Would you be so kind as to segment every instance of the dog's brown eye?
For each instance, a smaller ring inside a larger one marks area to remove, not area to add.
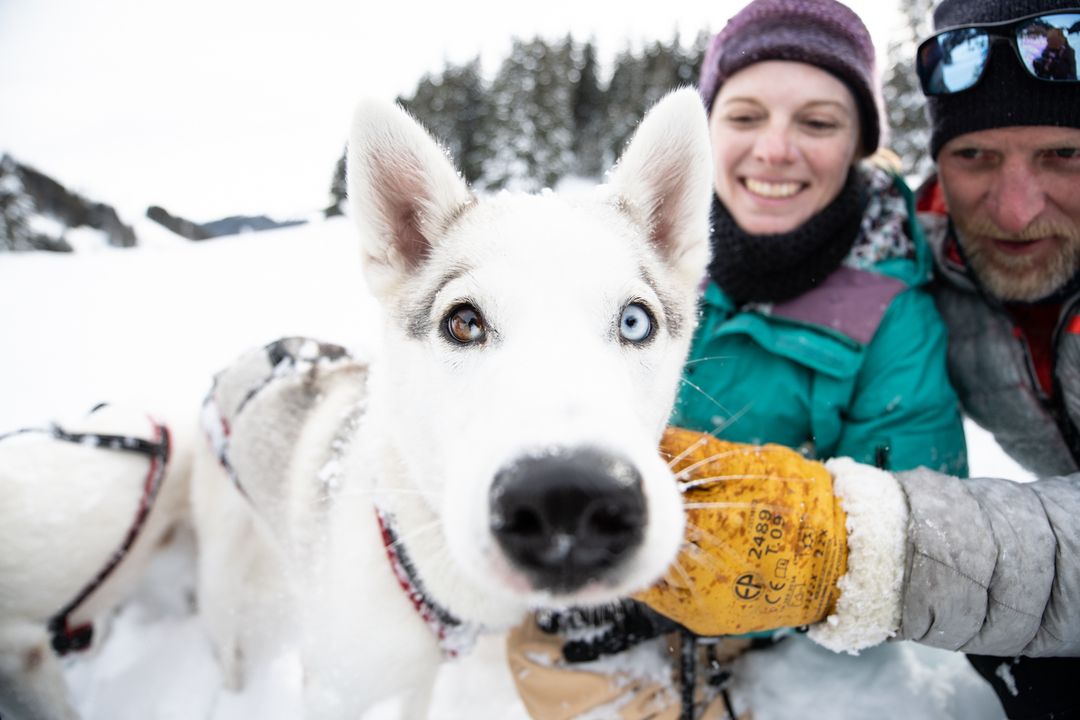
[[[458,306],[451,311],[446,320],[445,329],[450,340],[461,344],[477,344],[483,342],[486,338],[486,324],[477,310],[470,305],[464,304]]]

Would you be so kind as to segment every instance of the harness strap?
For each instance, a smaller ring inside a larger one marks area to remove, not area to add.
[[[112,555],[109,561],[82,590],[79,594],[48,621],[47,628],[51,636],[51,646],[60,655],[86,649],[90,645],[93,635],[93,626],[89,623],[75,627],[69,627],[69,618],[82,603],[104,583],[130,550],[143,526],[159,491],[171,451],[170,436],[167,428],[151,419],[154,429],[154,438],[150,441],[139,438],[118,435],[87,433],[70,433],[55,425],[47,429],[26,428],[0,436],[0,441],[12,436],[33,432],[47,433],[57,440],[121,451],[135,452],[150,457],[150,467],[143,485],[143,491],[134,520],[121,545]]]
[[[697,676],[697,637],[687,629],[680,628],[680,647],[679,680],[681,696],[680,720],[694,720],[695,714],[694,698]]]

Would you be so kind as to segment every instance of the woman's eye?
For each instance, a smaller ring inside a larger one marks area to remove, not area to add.
[[[758,116],[747,114],[733,114],[726,117],[728,123],[736,126],[749,125],[753,124],[759,119]]]
[[[804,120],[804,124],[812,130],[821,132],[833,130],[838,127],[838,123],[829,120],[813,119]]]
[[[1075,159],[1075,158],[1080,157],[1080,151],[1076,148],[1057,148],[1051,151],[1052,156],[1056,159],[1067,160]]]
[[[654,328],[653,318],[647,309],[639,303],[631,303],[623,310],[620,321],[620,334],[623,339],[631,343],[638,344],[644,343],[652,336]]]
[[[472,345],[482,343],[487,337],[487,328],[484,319],[473,306],[466,304],[461,304],[452,309],[446,318],[444,329],[447,337],[453,342],[464,345]]]

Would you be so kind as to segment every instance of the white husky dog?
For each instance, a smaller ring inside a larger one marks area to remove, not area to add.
[[[688,89],[671,93],[646,116],[605,186],[581,196],[500,194],[482,199],[472,194],[434,140],[400,108],[386,102],[363,102],[356,111],[348,156],[349,189],[369,286],[385,311],[382,354],[368,367],[332,348],[294,339],[276,343],[219,375],[205,414],[214,449],[196,460],[192,500],[200,552],[200,605],[230,683],[237,686],[277,653],[297,648],[302,667],[307,718],[352,718],[387,696],[401,697],[407,718],[424,718],[439,660],[464,649],[472,629],[510,627],[533,608],[601,604],[641,589],[663,574],[679,548],[685,519],[675,481],[657,451],[696,322],[696,295],[709,258],[707,235],[711,169],[706,119],[698,94]]]
[[[69,702],[57,655],[89,646],[92,634],[100,635],[107,616],[130,592],[165,535],[187,515],[190,438],[179,437],[143,412],[114,405],[99,406],[88,415],[54,427],[14,432],[0,437],[0,715],[6,720],[72,720],[78,716]]]

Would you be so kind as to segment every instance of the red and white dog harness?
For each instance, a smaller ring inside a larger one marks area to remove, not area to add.
[[[69,623],[69,618],[108,578],[130,551],[143,527],[161,487],[171,450],[170,437],[167,427],[150,418],[153,430],[151,439],[128,436],[93,433],[71,433],[54,424],[48,428],[26,428],[0,436],[0,440],[28,433],[45,433],[58,440],[120,452],[133,452],[147,456],[150,462],[135,516],[121,544],[106,563],[71,601],[49,619],[47,626],[53,649],[60,655],[89,648],[93,638],[93,625],[89,623],[73,627]],[[91,412],[104,406],[98,405]]]

